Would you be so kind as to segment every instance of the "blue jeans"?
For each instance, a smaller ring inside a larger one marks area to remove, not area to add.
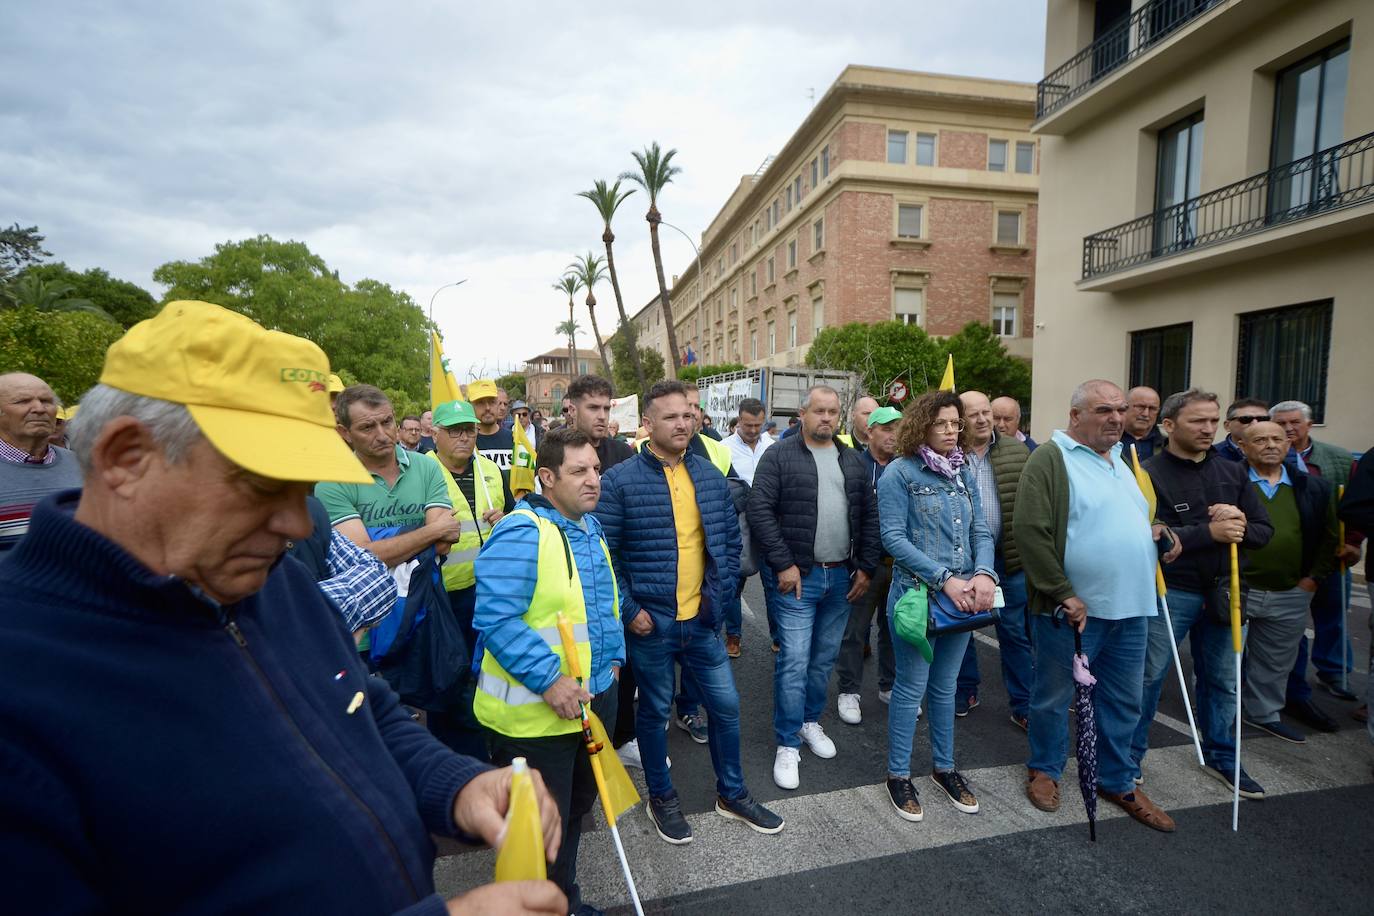
[[[1198,722],[1205,761],[1224,772],[1231,773],[1235,762],[1235,739],[1236,687],[1234,651],[1229,627],[1211,623],[1203,613],[1203,594],[1171,588],[1166,595],[1173,625],[1171,634],[1162,613],[1148,620],[1148,641],[1141,702],[1141,713],[1131,746],[1131,755],[1136,765],[1136,776],[1148,749],[1149,728],[1156,712],[1165,680],[1174,681],[1171,641],[1178,645],[1186,634],[1190,639]]]
[[[1322,581],[1312,599],[1311,612],[1314,633],[1310,648],[1311,660],[1319,678],[1327,683],[1340,684],[1342,679],[1341,617],[1347,610],[1345,599],[1346,589],[1350,582],[1350,574],[1348,570],[1344,577],[1337,571]],[[1287,699],[1290,703],[1310,700],[1312,691],[1306,677],[1309,655],[1309,641],[1305,634],[1300,641],[1297,659],[1288,680]],[[1353,655],[1347,632],[1344,648],[1346,673],[1353,670]]]
[[[954,718],[955,683],[966,648],[971,643],[971,632],[945,635],[932,640],[933,660],[928,665],[916,648],[898,635],[892,623],[894,619],[893,609],[907,589],[894,582],[889,594],[888,617],[895,652],[896,677],[889,703],[888,722],[888,774],[895,777],[909,777],[912,745],[922,699],[926,702],[933,766],[936,771],[953,770]]]
[[[1148,617],[1107,620],[1089,617],[1082,635],[1083,648],[1097,682],[1092,692],[1097,726],[1098,784],[1110,793],[1127,793],[1133,790],[1136,768],[1130,752],[1132,735],[1140,719],[1142,688],[1148,637]],[[1043,772],[1057,781],[1061,778],[1068,751],[1068,713],[1076,691],[1071,669],[1074,646],[1072,628],[1064,621],[1057,623],[1048,615],[1038,614],[1033,617],[1036,672],[1029,713],[1029,768]]]
[[[1012,714],[1018,716],[1027,716],[1035,669],[1034,654],[1026,627],[1027,607],[1027,594],[1024,572],[1005,573],[999,556],[996,566],[1005,603],[995,627],[997,635],[1002,672]],[[981,679],[974,642],[970,640],[958,674],[955,696],[976,696]]]
[[[747,581],[747,577],[740,577],[737,586],[732,595],[727,595],[727,600],[723,609],[724,631],[727,635],[738,636],[742,635],[742,607],[741,596]]]
[[[817,721],[825,708],[830,678],[849,617],[849,604],[846,597],[851,585],[849,569],[842,566],[827,568],[816,565],[801,577],[802,596],[799,600],[794,593],[777,594],[777,575],[770,570],[764,570],[764,588],[772,591],[780,650],[775,660],[774,681],[774,725],[776,745],[800,748],[799,732],[803,723]]]
[[[627,647],[638,683],[639,699],[635,723],[649,794],[660,799],[676,796],[667,767],[667,739],[665,728],[674,698],[675,664],[681,664],[697,688],[708,715],[709,748],[717,781],[717,792],[727,799],[738,799],[746,794],[740,761],[739,698],[722,642],[711,629],[694,620],[676,621],[643,637],[627,632]]]

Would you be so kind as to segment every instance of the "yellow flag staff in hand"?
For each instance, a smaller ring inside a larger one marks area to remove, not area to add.
[[[585,703],[579,703],[583,735],[598,792],[636,913],[643,916],[643,910],[616,823],[617,816],[637,804],[640,799],[634,785],[616,754],[606,754],[607,767],[603,769],[601,751],[610,744],[603,725],[595,714],[590,712]],[[557,623],[570,675],[581,685],[584,680],[572,625],[564,613],[559,612]]]
[[[1241,588],[1237,545],[1231,542],[1229,551],[1230,563],[1230,621],[1235,659],[1236,689],[1236,745],[1233,784],[1234,790],[1232,827],[1234,831],[1238,831],[1238,820],[1240,776],[1241,726],[1241,673],[1244,638],[1241,619]]]
[[[1169,642],[1187,717],[1200,766],[1205,766],[1199,735],[1195,722],[1186,682],[1181,666],[1177,645],[1174,639],[1172,622],[1167,602],[1167,589],[1161,566],[1157,561],[1156,568],[1156,584],[1158,600],[1165,622],[1169,637]],[[1131,444],[1131,452],[1136,482],[1146,499],[1149,516],[1152,523],[1156,515],[1157,499],[1152,482],[1147,473],[1142,468],[1135,445]]]

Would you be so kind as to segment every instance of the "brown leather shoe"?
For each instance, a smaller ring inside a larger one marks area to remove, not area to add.
[[[741,637],[738,635],[731,635],[727,634],[725,638],[725,647],[727,656],[731,658],[739,658],[741,654]]]
[[[1054,812],[1059,809],[1061,800],[1058,784],[1045,773],[1034,769],[1028,769],[1028,779],[1026,787],[1026,793],[1033,806],[1042,811],[1049,812]]]
[[[1132,818],[1145,825],[1159,831],[1168,833],[1175,831],[1175,822],[1167,813],[1152,802],[1138,786],[1132,792],[1119,795],[1099,788],[1099,795],[1117,805],[1127,812]]]

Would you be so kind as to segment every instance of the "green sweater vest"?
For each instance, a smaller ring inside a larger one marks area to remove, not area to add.
[[[1260,549],[1247,551],[1244,580],[1251,587],[1266,591],[1288,590],[1295,587],[1302,576],[1302,554],[1303,550],[1301,522],[1293,487],[1281,484],[1271,501],[1257,483],[1251,482],[1268,514],[1275,533],[1267,544]]]

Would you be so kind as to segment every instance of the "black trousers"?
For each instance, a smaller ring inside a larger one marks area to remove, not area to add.
[[[496,766],[506,766],[516,757],[525,757],[529,765],[540,772],[548,791],[557,805],[563,824],[563,837],[558,856],[548,875],[567,896],[571,913],[576,911],[581,903],[576,877],[576,861],[582,830],[582,818],[592,810],[597,798],[597,789],[581,730],[572,734],[538,738],[515,738],[491,732],[491,759]],[[614,721],[618,705],[618,687],[614,684],[593,699],[592,709],[605,725]],[[614,753],[614,749],[606,748],[602,753]]]

